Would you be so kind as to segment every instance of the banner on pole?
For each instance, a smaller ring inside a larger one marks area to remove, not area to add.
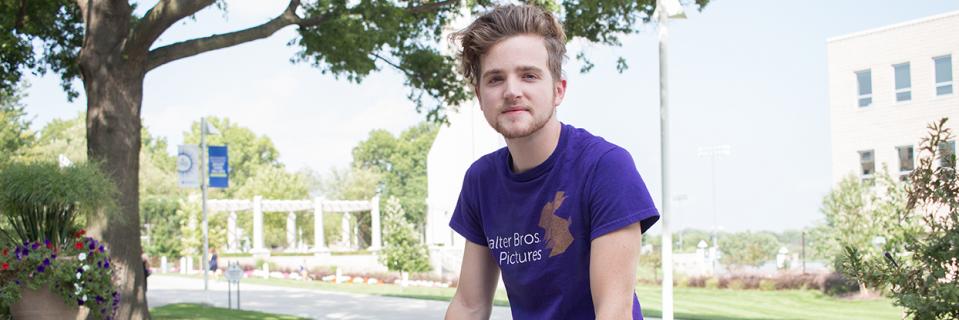
[[[229,176],[228,153],[227,146],[208,146],[209,164],[209,187],[216,188],[227,188],[229,184]]]
[[[177,165],[177,169],[179,184],[180,188],[199,188],[201,180],[200,175],[200,148],[196,145],[179,145],[178,148]]]

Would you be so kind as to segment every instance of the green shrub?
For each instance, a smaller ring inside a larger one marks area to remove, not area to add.
[[[62,246],[72,239],[71,233],[78,229],[80,223],[79,218],[85,221],[88,216],[111,211],[115,208],[116,188],[110,179],[99,170],[97,164],[88,162],[62,168],[52,162],[36,162],[32,163],[15,163],[6,167],[0,174],[0,214],[4,221],[0,233],[5,242],[16,244],[50,241],[54,246]]]
[[[704,282],[704,288],[711,289],[716,289],[720,288],[720,281],[719,279],[714,277],[709,277],[711,278],[707,278]]]
[[[760,281],[758,289],[764,291],[770,291],[777,290],[776,282],[774,280],[768,279],[764,279]]]

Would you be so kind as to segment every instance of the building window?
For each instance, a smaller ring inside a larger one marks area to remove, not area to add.
[[[895,74],[895,83],[896,101],[899,102],[907,101],[911,100],[911,88],[910,65],[907,61],[907,63],[898,64],[893,66]]]
[[[870,69],[855,72],[858,84],[858,107],[866,107],[872,104],[872,94],[871,73]]]
[[[951,55],[942,56],[934,58],[935,74],[935,79],[936,95],[939,96],[951,94],[953,93],[953,83],[952,66]]]
[[[859,151],[860,160],[861,168],[861,175],[863,180],[870,180],[875,172],[875,167],[874,150],[865,150],[863,151]]]
[[[899,159],[899,168],[900,180],[907,181],[909,175],[914,169],[915,165],[914,154],[914,147],[910,145],[911,146],[900,146],[896,148]]]
[[[939,156],[939,165],[943,167],[955,167],[956,163],[956,145],[954,139],[953,140],[940,142],[938,150]]]

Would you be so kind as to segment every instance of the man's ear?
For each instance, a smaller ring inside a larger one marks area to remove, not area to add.
[[[567,85],[567,79],[562,79],[554,84],[554,106],[557,106],[561,104],[565,96],[566,89]]]

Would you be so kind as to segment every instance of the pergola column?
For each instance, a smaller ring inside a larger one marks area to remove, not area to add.
[[[349,214],[349,212],[343,212],[341,220],[341,242],[348,246],[352,246],[350,237]]]
[[[263,226],[263,219],[262,196],[255,196],[253,200],[253,251],[254,255],[268,255],[269,251],[265,249],[264,245]]]
[[[286,224],[287,251],[296,251],[296,213],[292,211],[288,213]]]
[[[227,252],[237,252],[239,251],[237,231],[237,216],[236,212],[231,210],[228,217],[227,246]]]
[[[314,198],[314,245],[313,252],[317,255],[329,254],[329,249],[326,247],[324,235],[323,214],[323,202],[321,198]]]
[[[380,197],[378,193],[371,201],[371,233],[371,245],[369,249],[371,251],[377,251],[381,250],[381,234],[380,211],[379,209]]]

